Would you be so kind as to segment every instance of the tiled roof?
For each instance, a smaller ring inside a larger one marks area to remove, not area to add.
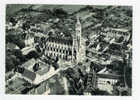
[[[29,66],[33,66],[36,62],[35,59],[30,59],[32,60],[29,60],[23,64],[22,63],[21,67],[28,68]]]
[[[107,74],[106,74],[97,74],[97,77],[102,78],[114,79],[118,79],[123,77],[120,75]]]
[[[68,45],[72,45],[73,41],[72,42],[72,38],[66,38],[54,37],[49,37],[47,40],[47,41],[59,43]]]
[[[36,73],[33,72],[26,69],[25,69],[22,75],[27,78],[31,80],[32,81],[34,81],[36,77]]]

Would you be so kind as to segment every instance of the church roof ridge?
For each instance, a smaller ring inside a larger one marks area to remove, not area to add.
[[[68,44],[72,45],[72,41],[73,43],[72,38],[67,38],[63,37],[65,38],[59,37],[55,37],[51,36],[46,40],[53,42],[61,43],[64,44]]]

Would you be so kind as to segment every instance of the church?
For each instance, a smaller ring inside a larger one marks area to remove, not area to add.
[[[79,17],[77,17],[77,21],[75,27],[75,34],[72,35],[72,38],[68,39],[69,38],[65,38],[51,37],[51,36],[46,39],[45,47],[45,51],[44,51],[46,56],[52,57],[54,58],[58,57],[56,58],[62,59],[66,61],[71,61],[69,62],[75,63],[82,62],[85,58],[85,41],[83,37],[81,36],[82,32],[82,28]]]
[[[41,37],[39,37],[39,39],[37,43],[40,42],[38,45],[39,45],[41,49],[45,56],[47,56],[52,58],[56,58],[70,62],[77,64],[78,62],[82,62],[85,58],[85,39],[81,36],[82,32],[82,27],[79,17],[77,17],[77,21],[75,27],[75,32],[76,33],[72,34],[72,38],[61,37],[51,36],[44,36],[46,37],[42,36],[43,37],[46,39],[43,41],[42,42]],[[37,42],[35,42],[37,37],[36,38],[36,34],[35,32],[33,37],[31,34],[26,34],[25,39],[25,48],[29,48],[30,47],[32,48],[36,45],[33,45]],[[31,33],[33,32],[28,32]]]

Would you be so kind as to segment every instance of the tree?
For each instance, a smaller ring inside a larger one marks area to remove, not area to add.
[[[96,89],[94,95],[110,95],[107,91],[103,91],[103,90]]]
[[[36,63],[33,67],[34,72],[36,72],[39,68],[39,63]]]
[[[15,68],[16,66],[20,64],[20,60],[18,58],[17,59],[15,55],[12,54],[8,55],[10,54],[6,54],[6,72],[8,72]]]
[[[52,62],[52,65],[56,71],[59,67],[59,65],[58,64],[54,62],[53,64]]]
[[[6,69],[5,67],[6,71],[7,72],[8,72],[12,70],[15,66],[15,64],[14,64],[12,59],[10,58],[12,57],[6,56]]]
[[[128,91],[122,91],[121,95],[124,96],[128,96],[129,95]]]
[[[13,54],[19,59],[21,63],[25,62],[26,60],[25,56],[22,54],[21,50],[17,49],[15,50],[13,50]]]
[[[10,19],[10,23],[11,22],[13,26],[15,26],[17,22],[12,16]]]
[[[36,51],[32,51],[30,52],[26,55],[27,60],[28,59],[35,58],[36,60],[39,56],[39,55]]]
[[[22,29],[24,30],[28,30],[30,27],[30,22],[25,22],[24,24],[23,22]]]
[[[126,67],[126,73],[125,74],[126,78],[126,82],[129,88],[132,88],[132,69],[130,67]]]
[[[67,17],[68,14],[64,9],[60,8],[54,8],[53,11],[54,16],[59,17],[57,18],[62,18]]]
[[[7,42],[11,43],[14,43],[15,44],[21,49],[25,47],[25,44],[23,40],[21,39],[19,35],[15,35],[9,34],[10,35],[6,35],[6,42],[9,43]]]

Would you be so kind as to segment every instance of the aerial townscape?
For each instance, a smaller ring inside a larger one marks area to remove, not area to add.
[[[111,96],[132,96],[132,7],[130,6],[108,5],[110,6],[90,5],[62,5],[34,4],[6,4],[6,16],[5,35],[6,39],[5,46],[6,57],[5,72],[5,94],[16,94],[39,95],[90,95],[94,96],[98,95]]]

